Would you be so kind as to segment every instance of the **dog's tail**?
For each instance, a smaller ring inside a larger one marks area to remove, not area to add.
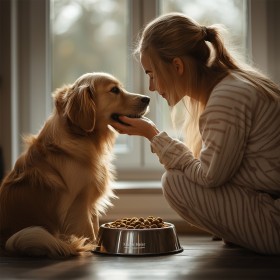
[[[16,255],[25,255],[37,257],[40,256],[46,256],[52,258],[60,258],[74,256],[79,255],[83,252],[90,251],[94,248],[93,244],[87,242],[87,238],[79,238],[72,236],[69,240],[64,240],[54,236],[42,227],[31,227],[25,228],[19,231],[10,237],[6,242],[5,249],[9,252]]]

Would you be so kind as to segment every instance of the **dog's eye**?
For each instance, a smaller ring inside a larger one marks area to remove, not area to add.
[[[113,87],[110,91],[113,93],[118,94],[120,93],[120,89],[117,87]]]

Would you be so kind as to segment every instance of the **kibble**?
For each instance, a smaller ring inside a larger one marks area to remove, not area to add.
[[[162,218],[159,217],[149,216],[145,218],[143,217],[138,218],[136,217],[127,218],[127,217],[113,221],[113,222],[105,224],[105,227],[110,228],[117,228],[136,229],[140,229],[159,228],[163,228],[168,227],[168,224],[164,222]]]

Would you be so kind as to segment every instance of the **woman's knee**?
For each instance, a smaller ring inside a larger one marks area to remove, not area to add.
[[[161,181],[163,192],[164,195],[168,197],[168,196],[172,196],[176,193],[175,192],[178,182],[178,177],[182,177],[184,176],[182,172],[178,170],[167,170],[162,176]]]
[[[184,208],[188,206],[189,195],[187,194],[188,184],[184,175],[182,171],[176,170],[167,170],[163,175],[161,180],[162,184],[163,194],[165,198],[172,206],[177,208],[179,206],[184,207]]]
[[[182,171],[176,170],[169,170],[164,173],[162,177],[162,187],[164,196],[166,200],[173,209],[185,220],[189,222],[195,226],[195,220],[193,214],[193,206],[194,204],[191,197],[188,192],[188,189],[192,187],[190,182],[186,180],[185,176]]]

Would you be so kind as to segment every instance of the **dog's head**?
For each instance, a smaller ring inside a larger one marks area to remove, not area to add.
[[[58,112],[71,125],[87,133],[91,132],[96,128],[100,128],[105,127],[112,122],[112,118],[116,120],[118,115],[124,115],[135,118],[140,117],[146,113],[147,111],[150,98],[146,96],[126,91],[119,81],[111,75],[106,73],[89,73],[83,75],[74,82],[74,84],[58,89],[54,94],[55,105]]]

